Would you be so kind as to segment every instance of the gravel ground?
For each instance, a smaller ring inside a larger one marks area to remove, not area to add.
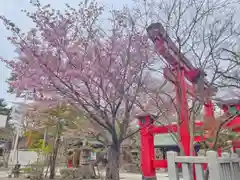
[[[140,174],[123,173],[122,173],[119,175],[121,176],[121,180],[142,180],[142,178]],[[7,172],[0,172],[0,180],[25,180],[25,178],[24,177],[18,178],[7,178]],[[161,174],[163,173],[157,175],[158,178],[156,179],[161,180],[169,180],[166,174]]]
[[[141,174],[127,173],[120,173],[121,180],[142,180],[142,178]],[[25,180],[25,178],[24,177],[20,178],[7,178],[8,176],[8,171],[6,170],[1,170],[0,168],[0,180]],[[157,175],[157,179],[160,180],[169,180],[167,173],[158,173]]]

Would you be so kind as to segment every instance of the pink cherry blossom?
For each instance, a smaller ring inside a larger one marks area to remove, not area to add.
[[[121,12],[113,12],[111,20],[107,21],[108,27],[101,26],[100,20],[103,8],[91,2],[88,6],[81,4],[78,9],[67,7],[65,14],[52,9],[48,6],[42,7],[36,4],[36,12],[27,14],[37,26],[26,33],[22,33],[15,25],[4,17],[1,17],[6,26],[12,30],[14,36],[8,39],[15,45],[18,50],[18,59],[10,60],[1,59],[12,69],[12,73],[16,75],[15,81],[9,82],[11,86],[19,92],[32,90],[35,94],[35,100],[48,101],[50,97],[45,95],[51,92],[52,101],[66,101],[72,104],[81,111],[84,110],[89,116],[91,121],[99,126],[110,135],[109,141],[118,148],[119,144],[127,137],[128,127],[131,121],[134,120],[137,98],[142,92],[141,88],[145,82],[146,76],[150,76],[146,72],[147,68],[154,60],[154,53],[147,37],[145,33],[140,33],[134,24],[130,24],[122,26],[119,20]],[[118,133],[116,129],[120,129],[120,133]]]

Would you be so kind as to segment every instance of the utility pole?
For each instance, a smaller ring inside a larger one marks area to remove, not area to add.
[[[13,151],[12,162],[13,164],[17,164],[19,163],[18,160],[18,144],[20,133],[21,133],[22,125],[24,122],[24,113],[20,112],[21,114],[19,117],[19,113],[17,116],[17,110],[16,106],[17,105],[13,106],[13,114],[11,114],[15,117],[12,118],[17,120],[16,126],[16,130],[17,129],[15,138],[14,142]],[[22,106],[26,106],[29,95],[29,92],[26,92],[24,96],[24,101],[19,105]],[[25,109],[22,111],[25,112]],[[17,104],[16,102],[15,104]],[[25,108],[27,107],[23,107]]]

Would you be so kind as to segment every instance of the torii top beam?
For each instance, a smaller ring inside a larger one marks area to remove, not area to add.
[[[182,54],[174,43],[168,35],[161,23],[152,23],[147,29],[148,35],[155,45],[159,54],[161,54],[171,66],[179,65],[183,67],[184,67],[185,70],[191,70],[195,69],[194,67],[186,57]]]
[[[150,38],[153,42],[155,44],[156,50],[168,63],[171,67],[172,68],[176,68],[174,67],[179,66],[182,68],[186,71],[186,77],[191,83],[196,84],[198,79],[200,78],[204,81],[204,85],[205,89],[211,89],[215,91],[213,92],[217,92],[216,88],[210,86],[209,84],[204,78],[206,75],[202,70],[195,68],[192,64],[180,51],[171,39],[165,30],[161,23],[152,23],[147,29],[148,34]]]

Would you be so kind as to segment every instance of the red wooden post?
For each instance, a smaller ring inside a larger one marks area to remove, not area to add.
[[[181,142],[183,146],[184,151],[186,156],[188,156],[192,153],[190,152],[191,148],[191,145],[189,127],[189,112],[187,96],[188,94],[187,89],[187,85],[185,79],[185,74],[184,69],[180,68],[181,69],[177,68],[177,78],[178,82],[176,85],[177,93],[177,97],[180,116],[180,121],[181,119],[180,126],[180,130]],[[196,180],[196,176],[195,165],[193,167],[193,176],[194,180]]]
[[[220,148],[219,147],[217,153],[218,151],[218,156],[221,157],[222,155],[222,149]]]
[[[205,108],[204,106],[205,114],[208,118],[209,117],[214,117],[214,103],[213,105],[212,100],[208,100],[206,104],[205,102]]]
[[[177,71],[178,84],[177,82],[176,84],[177,94],[177,98],[180,116],[180,122],[181,120],[180,126],[180,130],[181,142],[183,146],[186,157],[190,155],[190,142],[189,123],[189,117],[187,96],[187,92],[185,79],[184,70],[177,67],[176,71]]]
[[[236,147],[234,147],[234,144],[232,148],[233,153],[236,153]]]
[[[73,167],[73,163],[72,160],[68,160],[67,168],[68,166],[68,168],[72,168]]]
[[[156,177],[156,170],[154,166],[155,155],[154,142],[154,136],[152,132],[150,130],[153,126],[153,120],[151,116],[149,115],[145,116],[138,116],[140,129],[141,143],[141,157],[142,177],[143,180],[157,180]]]

